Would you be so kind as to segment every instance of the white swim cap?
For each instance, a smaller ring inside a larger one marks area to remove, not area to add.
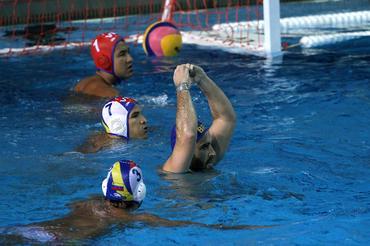
[[[129,139],[129,126],[128,121],[129,115],[132,110],[136,104],[136,102],[134,99],[125,97],[115,97],[107,102],[104,106],[102,110],[102,123],[107,133],[110,134],[122,137]]]

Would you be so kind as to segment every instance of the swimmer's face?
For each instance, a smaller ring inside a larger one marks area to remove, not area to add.
[[[128,122],[129,124],[129,130],[130,138],[142,139],[146,139],[147,137],[148,129],[147,125],[147,121],[145,117],[142,113],[141,107],[136,104],[130,113]]]
[[[130,54],[129,51],[129,47],[122,41],[120,41],[117,45],[114,52],[114,71],[116,75],[117,76],[122,79],[127,79],[131,77],[133,73],[133,70],[132,65],[133,59]]]
[[[213,167],[215,160],[216,153],[211,143],[211,136],[208,132],[196,143],[194,155],[190,168],[194,170],[201,169],[208,169]]]

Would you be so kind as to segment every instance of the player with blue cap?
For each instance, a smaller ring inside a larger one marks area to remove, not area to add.
[[[102,181],[102,190],[105,198],[111,202],[116,206],[121,206],[122,204],[126,206],[134,205],[138,205],[140,206],[146,195],[146,187],[143,180],[143,176],[140,167],[136,165],[133,161],[125,160],[115,162],[108,173],[106,178]]]
[[[233,225],[213,224],[205,224],[198,222],[182,220],[171,220],[152,214],[145,212],[132,211],[139,208],[146,196],[146,189],[141,168],[133,160],[121,160],[114,163],[109,170],[101,185],[104,197],[100,196],[93,196],[88,199],[80,201],[76,201],[69,205],[70,212],[63,217],[29,224],[28,225],[5,227],[1,228],[3,244],[13,244],[15,241],[24,244],[50,244],[55,245],[84,244],[86,239],[92,240],[111,233],[109,229],[119,226],[124,228],[132,225],[146,227],[144,226],[167,227],[182,227],[187,226],[211,228],[221,230],[235,230],[265,228],[270,226]]]
[[[176,173],[188,172],[190,170],[199,170],[211,168],[222,159],[229,145],[235,127],[236,119],[236,114],[229,100],[220,88],[207,75],[199,66],[188,64],[178,65],[175,70],[173,78],[177,94],[177,104],[176,123],[171,132],[171,141],[172,153],[161,169],[165,171]],[[209,128],[205,127],[197,118],[190,93],[190,87],[195,84],[198,86],[206,97],[212,114],[213,121]]]

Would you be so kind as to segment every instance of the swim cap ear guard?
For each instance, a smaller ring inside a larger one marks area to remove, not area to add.
[[[124,41],[124,38],[117,34],[113,32],[104,33],[97,36],[91,43],[91,54],[97,69],[111,74],[120,80],[116,75],[114,71],[114,51],[117,45],[120,41]]]
[[[206,134],[208,130],[201,121],[198,121],[197,133],[197,137],[196,142],[197,142]],[[175,146],[176,142],[176,124],[175,124],[172,129],[171,132],[171,149],[173,150]]]
[[[102,123],[107,133],[113,135],[117,136],[122,137],[128,140],[130,136],[129,135],[129,115],[132,110],[136,104],[136,102],[134,99],[126,97],[115,97],[107,102],[103,107],[102,112]]]
[[[96,62],[96,67],[99,68],[103,69],[105,71],[110,71],[111,69],[111,65],[112,63],[108,57],[102,54],[103,55],[98,56]]]
[[[102,181],[102,190],[104,195],[107,200],[117,202],[134,202],[140,205],[144,199],[146,195],[146,187],[143,180],[143,176],[140,167],[136,165],[133,161],[127,160],[121,160],[113,164],[108,173],[106,178]]]

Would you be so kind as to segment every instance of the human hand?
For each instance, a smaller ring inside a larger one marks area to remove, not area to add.
[[[207,78],[207,75],[201,67],[196,65],[190,65],[193,67],[190,70],[190,76],[193,82],[197,84],[198,84],[206,78]]]
[[[173,79],[174,83],[176,87],[180,85],[182,83],[186,82],[190,84],[191,82],[190,75],[190,71],[194,70],[193,69],[193,65],[189,64],[183,64],[177,66],[174,72]]]

